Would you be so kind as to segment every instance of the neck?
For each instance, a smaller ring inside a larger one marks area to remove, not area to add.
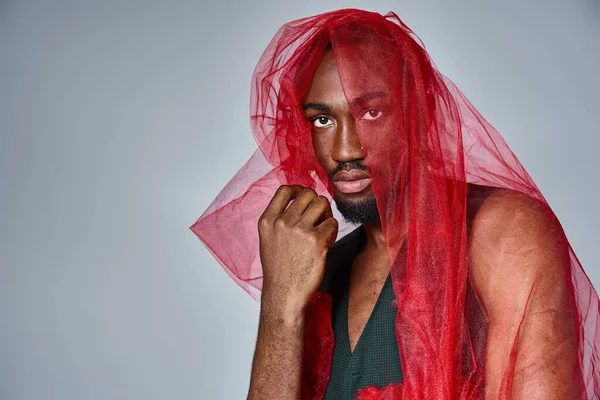
[[[365,244],[363,249],[371,254],[376,253],[381,253],[386,254],[387,246],[382,226],[381,219],[379,219],[373,222],[363,224],[365,231]],[[400,243],[395,243],[394,246],[398,250],[407,236],[408,230],[408,201],[403,201],[402,206],[402,213],[399,226],[401,232],[400,237],[401,238]]]
[[[387,276],[390,270],[388,259],[388,254],[383,232],[382,225],[380,221],[369,223],[362,224],[364,231],[364,241],[357,254],[352,267],[352,276],[356,278],[359,282],[371,281],[374,279],[383,282]]]
[[[365,247],[369,248],[374,250],[385,251],[386,245],[383,231],[381,221],[377,219],[377,221],[365,224],[363,224],[365,231],[366,242],[365,243]]]

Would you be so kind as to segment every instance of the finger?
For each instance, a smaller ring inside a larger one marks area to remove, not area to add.
[[[316,227],[317,233],[320,237],[326,240],[329,247],[333,246],[336,240],[338,232],[338,222],[335,218],[331,217],[326,219],[320,224]]]
[[[278,188],[261,217],[271,219],[277,218],[285,210],[289,203],[291,201],[299,194],[304,187],[297,185],[283,185]]]
[[[324,220],[333,216],[330,202],[326,197],[322,196],[316,196],[311,202],[301,217],[302,223],[308,226],[315,227],[323,222]]]
[[[284,211],[280,217],[285,219],[289,223],[295,223],[300,220],[302,216],[306,209],[310,206],[314,199],[318,197],[316,192],[310,188],[303,188],[297,195],[295,199],[289,204],[288,208]]]

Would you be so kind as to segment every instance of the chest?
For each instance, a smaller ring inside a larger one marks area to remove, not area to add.
[[[369,250],[358,253],[353,261],[348,279],[347,296],[347,323],[349,343],[351,351],[353,351],[361,335],[371,316],[389,274],[389,269],[385,252],[367,251]]]
[[[369,281],[358,284],[352,285],[352,278],[350,285],[348,299],[348,312],[347,316],[348,336],[351,351],[354,351],[360,337],[372,314],[386,279],[386,277],[376,278]]]

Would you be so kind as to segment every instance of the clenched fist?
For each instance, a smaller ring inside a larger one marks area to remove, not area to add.
[[[338,222],[333,216],[329,200],[319,195],[312,189],[300,186],[281,186],[277,191],[259,220],[260,254],[264,277],[262,297],[263,308],[267,307],[269,311],[281,317],[293,316],[303,312],[318,288],[323,278],[326,257],[328,249],[335,241],[338,229]]]

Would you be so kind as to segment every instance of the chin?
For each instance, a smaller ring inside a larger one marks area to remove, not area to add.
[[[379,220],[379,214],[375,197],[371,192],[370,196],[368,193],[355,193],[353,194],[345,194],[334,196],[334,200],[340,213],[347,222],[355,224],[366,224],[375,222]]]

